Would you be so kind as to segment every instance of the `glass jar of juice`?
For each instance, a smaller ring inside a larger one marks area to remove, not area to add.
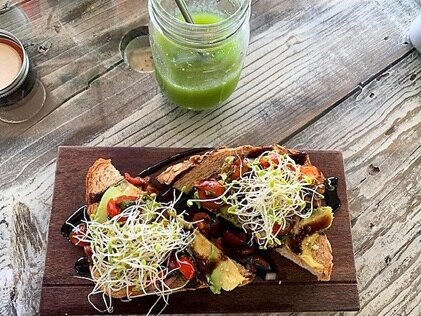
[[[149,0],[148,6],[150,21],[149,25],[150,41],[154,61],[156,78],[164,94],[175,104],[193,110],[203,110],[212,108],[221,104],[232,94],[238,83],[245,57],[249,39],[250,0],[187,0],[186,3],[195,24],[185,22],[175,0]]]

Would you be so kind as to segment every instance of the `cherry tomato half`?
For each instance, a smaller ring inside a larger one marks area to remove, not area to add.
[[[144,187],[144,189],[149,196],[153,194],[159,195],[159,191],[156,188],[149,184],[147,184],[145,189]]]
[[[86,233],[87,229],[86,224],[82,223],[73,228],[73,229],[69,235],[69,241],[75,245],[83,247],[88,246],[89,246],[89,243],[81,240],[82,239],[86,236]]]
[[[227,230],[223,232],[223,239],[227,245],[231,246],[232,247],[240,247],[245,246],[247,242],[247,238],[245,234],[242,232],[241,232],[237,234],[231,231]]]
[[[110,199],[107,204],[107,210],[108,216],[109,218],[113,218],[115,216],[119,215],[121,212],[121,210],[117,205],[116,201],[114,199]]]
[[[270,154],[265,156],[260,157],[259,162],[262,168],[266,169],[267,168],[272,164],[276,165],[280,164],[279,163],[278,155],[274,154]]]
[[[220,196],[224,194],[225,190],[224,186],[215,180],[204,180],[195,185],[198,190],[198,194],[200,199],[212,199]],[[223,204],[221,201],[207,201],[205,202],[201,202],[201,205],[205,208],[211,210],[216,210],[221,208]]]
[[[136,201],[139,198],[135,196],[130,196],[122,195],[124,196],[120,196],[115,199],[110,199],[107,204],[107,210],[108,218],[112,218],[120,214],[122,210],[119,205],[123,203]],[[122,217],[117,221],[121,222],[125,222],[126,221],[126,217]]]
[[[191,280],[196,276],[196,267],[192,259],[191,259],[186,256],[182,256],[178,259],[177,266],[180,272],[184,277],[186,279],[190,281]]]
[[[114,200],[115,204],[119,204],[123,202],[130,201],[135,201],[139,198],[136,196],[130,196],[122,195],[124,196],[120,196],[115,199]]]
[[[211,227],[210,221],[211,222],[210,216],[207,213],[203,212],[199,212],[194,214],[192,220],[194,221],[192,222],[197,222],[195,225],[202,234],[206,237],[208,237]]]
[[[282,236],[288,233],[292,228],[292,223],[289,221],[287,221],[284,229],[281,229],[281,225],[277,223],[275,223],[272,229],[272,233],[277,235],[278,236]]]
[[[308,166],[301,166],[300,169],[300,173],[303,175],[315,180],[315,181],[320,183],[324,182],[324,176],[320,169],[312,165]]]
[[[89,259],[91,258],[93,253],[92,250],[91,246],[84,246],[84,248],[85,256]]]
[[[229,176],[231,180],[235,180],[239,179],[242,175],[248,171],[249,171],[249,167],[248,167],[246,162],[238,158],[236,158],[233,163],[233,171],[230,176]]]

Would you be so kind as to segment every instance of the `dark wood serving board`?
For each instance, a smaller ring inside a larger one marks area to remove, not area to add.
[[[277,258],[277,266],[281,266],[279,273],[282,282],[274,281],[266,282],[259,279],[248,285],[219,295],[214,295],[207,289],[171,294],[169,305],[163,313],[254,313],[291,311],[350,311],[359,309],[359,303],[351,234],[342,152],[334,151],[308,151],[313,164],[321,168],[326,176],[335,176],[339,178],[338,194],[343,204],[336,214],[333,226],[327,233],[333,249],[334,264],[331,282],[319,282],[310,273],[281,257]],[[90,281],[75,278],[74,263],[83,253],[82,248],[73,246],[59,232],[64,221],[75,209],[84,204],[85,176],[90,165],[98,158],[111,158],[113,163],[120,171],[136,174],[143,169],[186,149],[153,148],[59,147],[54,192],[48,240],[48,246],[43,284],[40,310],[42,315],[65,315],[84,314],[91,315],[99,313],[87,302],[87,297],[93,286]],[[136,299],[130,302],[113,301],[114,314],[145,314],[157,298],[152,296],[147,298]]]

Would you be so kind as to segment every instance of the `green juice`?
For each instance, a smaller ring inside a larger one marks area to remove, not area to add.
[[[205,110],[220,104],[228,98],[236,88],[243,65],[245,51],[244,46],[244,41],[249,39],[237,36],[214,47],[209,47],[200,49],[183,46],[173,41],[162,34],[157,32],[154,36],[153,43],[153,49],[156,78],[164,94],[174,103],[183,107],[195,110]],[[224,19],[214,13],[192,13],[195,24],[211,24],[220,22]]]

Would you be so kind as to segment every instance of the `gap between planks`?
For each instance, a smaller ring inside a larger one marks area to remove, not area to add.
[[[386,72],[394,66],[401,62],[407,58],[417,50],[413,46],[411,49],[395,60],[378,72],[371,76],[366,80],[362,82],[352,90],[349,92],[318,115],[316,116],[294,132],[285,137],[278,142],[279,144],[283,144],[294,137],[324,116],[349,98],[353,96],[355,93],[362,92],[363,88],[365,87],[378,78],[379,78]]]

